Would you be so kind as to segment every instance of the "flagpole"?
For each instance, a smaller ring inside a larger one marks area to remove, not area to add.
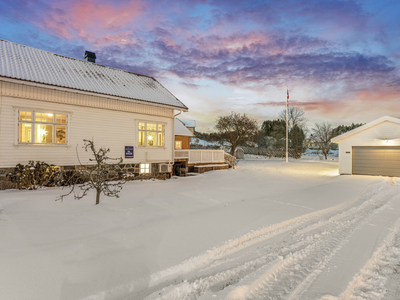
[[[286,162],[288,162],[288,147],[289,145],[288,140],[289,136],[288,127],[288,114],[289,98],[289,92],[287,88],[287,93],[286,110]]]

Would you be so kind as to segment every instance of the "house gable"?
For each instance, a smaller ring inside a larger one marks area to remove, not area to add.
[[[384,116],[380,118],[379,118],[364,125],[356,128],[338,136],[337,136],[331,140],[333,141],[331,142],[338,143],[342,140],[353,136],[354,135],[361,133],[363,131],[367,130],[384,122],[391,122],[395,124],[400,124],[400,119],[388,116]]]
[[[72,89],[73,90],[82,91],[120,98],[125,101],[138,101],[153,104],[164,105],[173,108],[187,111],[188,108],[154,78],[100,65],[95,63],[67,57],[0,39],[0,79],[17,79],[22,81],[43,84],[50,86]]]

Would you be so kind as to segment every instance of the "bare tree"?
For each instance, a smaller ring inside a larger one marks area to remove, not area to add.
[[[317,122],[314,126],[317,127],[312,129],[313,133],[311,134],[311,138],[313,142],[314,142],[323,153],[326,160],[328,154],[331,143],[331,139],[336,136],[336,132],[335,131],[330,123],[323,122],[323,123],[318,124]]]
[[[126,182],[122,178],[120,173],[117,167],[123,162],[122,158],[113,159],[108,157],[107,154],[110,150],[109,148],[100,148],[97,152],[93,141],[84,139],[84,148],[86,152],[91,152],[94,157],[89,159],[90,162],[95,162],[95,164],[87,167],[86,169],[78,171],[71,179],[72,187],[69,193],[60,196],[58,200],[63,200],[63,198],[69,195],[73,192],[75,199],[80,199],[87,195],[88,192],[92,189],[96,190],[96,205],[100,203],[100,197],[101,193],[109,197],[119,197],[119,193],[122,189],[122,185]],[[79,186],[80,190],[74,189],[79,181],[85,182]],[[114,160],[117,162],[113,164],[108,163],[109,160]]]
[[[290,106],[288,112],[288,121],[289,129],[291,129],[295,126],[299,127],[300,129],[304,128],[307,121],[308,120],[304,117],[305,113],[303,109],[292,106]],[[286,109],[283,109],[278,115],[278,119],[286,122]]]
[[[233,112],[229,115],[225,116],[219,116],[217,119],[217,123],[215,127],[218,133],[221,142],[225,142],[231,147],[230,154],[233,155],[238,145],[244,145],[251,142],[254,142],[257,136],[258,136],[259,128],[257,121],[250,118],[244,114],[242,115]]]
[[[292,106],[290,106],[288,112],[289,141],[289,147],[294,148],[300,150],[303,148],[306,136],[305,129],[306,131],[306,124],[307,120],[304,115],[305,113],[303,109]],[[281,130],[281,134],[284,139],[287,132],[285,132],[286,124],[286,108],[278,114],[278,120],[285,126]],[[274,133],[279,135],[279,130]]]

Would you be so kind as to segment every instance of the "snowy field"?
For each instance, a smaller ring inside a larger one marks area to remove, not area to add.
[[[287,162],[276,159],[264,159],[253,156],[240,161],[236,170],[215,171],[199,175],[162,181],[137,181],[126,183],[119,199],[102,197],[100,205],[95,206],[94,193],[79,201],[70,197],[61,202],[55,200],[63,191],[57,188],[28,191],[8,190],[0,192],[0,299],[15,300],[44,300],[175,299],[224,299],[228,300],[251,299],[336,299],[400,299],[400,178],[361,176],[338,176],[337,159],[322,162],[316,157]]]

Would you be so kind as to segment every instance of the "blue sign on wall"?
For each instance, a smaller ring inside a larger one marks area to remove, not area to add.
[[[134,158],[134,147],[132,146],[125,146],[125,156],[126,160],[128,158]]]

